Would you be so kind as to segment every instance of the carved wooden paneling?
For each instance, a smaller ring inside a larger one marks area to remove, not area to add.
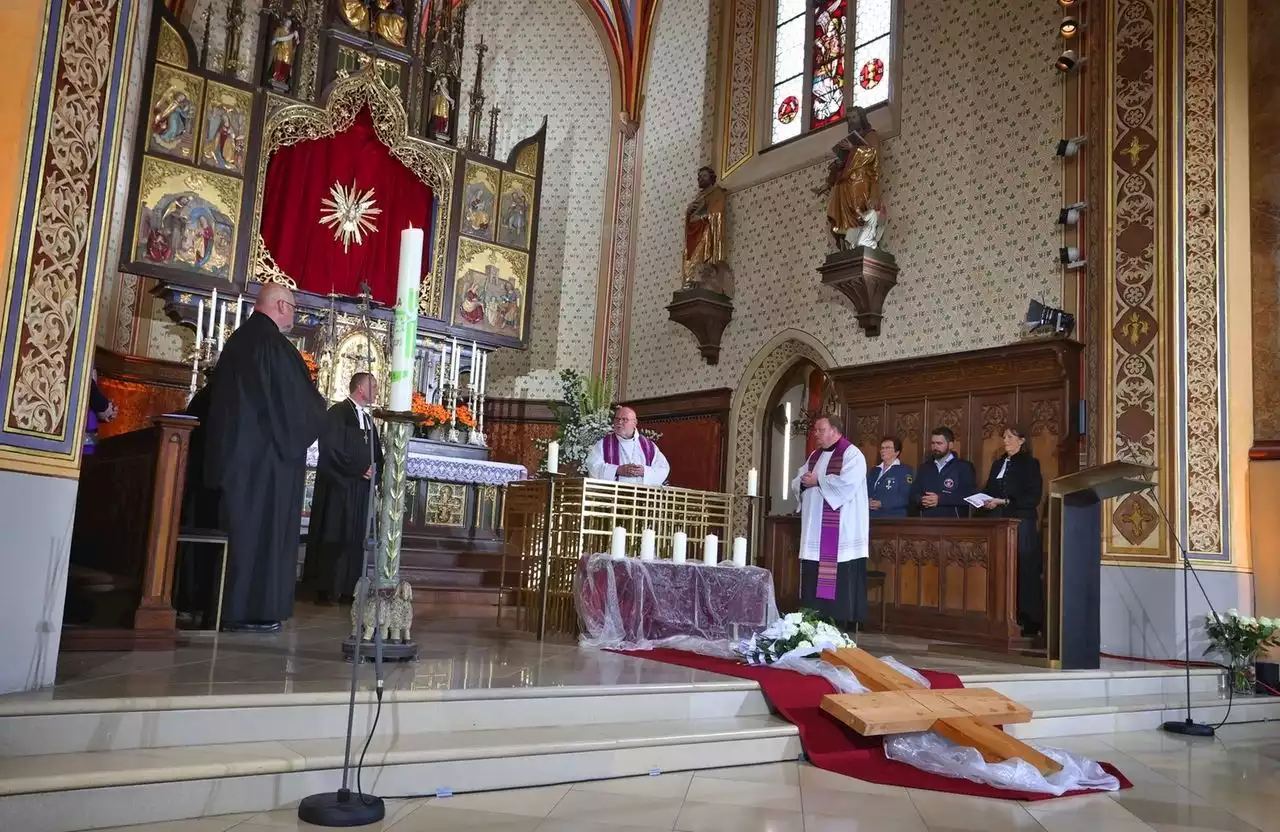
[[[625,402],[636,411],[639,425],[662,434],[659,445],[671,465],[670,484],[674,486],[719,492],[726,488],[729,421],[733,390],[721,388],[677,395]]]
[[[761,565],[773,574],[776,601],[780,614],[800,610],[800,563],[799,556],[800,534],[799,520],[796,516],[766,517],[764,524],[765,545],[762,550],[764,556]]]
[[[98,437],[104,439],[149,427],[155,417],[168,413],[181,412],[185,407],[189,396],[190,366],[178,363],[122,354],[100,348],[95,353],[94,367],[98,372],[98,385],[103,394],[117,406],[117,418],[111,422],[100,425]]]
[[[557,423],[554,410],[555,402],[542,400],[490,399],[485,402],[485,431],[490,447],[490,458],[495,461],[523,464],[531,474],[540,469],[542,457],[541,443],[554,439],[557,433]]]

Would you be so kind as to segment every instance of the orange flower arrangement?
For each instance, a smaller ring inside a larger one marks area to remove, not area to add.
[[[418,391],[412,392],[411,407],[411,412],[420,415],[425,415],[429,406],[424,394]]]
[[[315,358],[311,352],[304,350],[300,350],[301,356],[306,366],[313,384],[317,380],[319,366]]]
[[[468,428],[475,428],[476,424],[475,418],[468,407],[460,404],[457,408],[456,415],[458,423]]]

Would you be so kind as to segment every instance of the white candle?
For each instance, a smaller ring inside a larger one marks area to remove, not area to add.
[[[202,297],[198,303],[198,313],[195,344],[197,351],[201,348],[204,337],[204,305]]]
[[[227,306],[225,301],[220,308],[218,321],[217,338],[217,344],[218,352],[221,353],[224,345],[226,317],[226,312]]]
[[[733,545],[732,556],[734,565],[738,567],[745,567],[747,564],[747,540],[743,537],[736,537],[733,541]]]
[[[687,535],[683,532],[676,532],[673,537],[673,543],[672,562],[679,564],[686,562],[687,552]]]
[[[458,382],[459,372],[459,355],[456,337],[451,339],[451,357],[450,384],[456,388]]]
[[[419,298],[424,231],[411,225],[401,232],[396,304],[392,340],[389,408],[393,411],[404,412],[410,410],[412,405],[413,381],[417,335]]]
[[[438,377],[437,392],[441,397],[441,402],[443,402],[443,391],[445,383],[446,357],[446,345],[442,343],[440,350],[440,355],[438,367]]]
[[[554,474],[558,473],[559,442],[555,441],[548,442],[547,453],[547,460],[546,469],[548,473]]]
[[[758,496],[758,470],[754,468],[751,468],[748,473],[747,488],[747,497],[754,497]]]
[[[478,383],[478,374],[479,370],[478,363],[478,350],[477,343],[473,340],[471,350],[471,357],[469,379],[469,386],[472,391],[476,391]]]
[[[611,554],[613,558],[621,559],[626,557],[626,530],[622,527],[615,527],[612,532],[611,549]]]
[[[708,534],[705,539],[704,546],[704,563],[708,565],[715,565],[718,561],[718,539],[716,535],[712,534]]]
[[[218,307],[218,295],[216,287],[212,292],[211,303],[209,308],[210,312],[209,323],[208,336],[210,340],[214,340],[214,329],[216,321],[216,315]]]
[[[482,395],[487,391],[487,377],[488,353],[482,353],[481,374],[481,380],[480,391]]]
[[[190,385],[190,392],[193,396],[196,391],[198,375],[198,360],[193,362]]]
[[[640,553],[640,559],[643,561],[653,561],[656,556],[656,534],[654,529],[646,528],[642,531]]]
[[[235,318],[233,330],[238,328],[240,326],[242,318],[243,300],[243,295],[237,297],[237,301]]]
[[[781,476],[781,495],[783,500],[787,500],[789,496],[791,469],[790,459],[791,431],[791,402],[784,402],[784,428],[783,461]]]

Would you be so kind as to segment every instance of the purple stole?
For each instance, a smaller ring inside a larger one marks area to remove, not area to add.
[[[620,466],[620,443],[617,434],[611,432],[603,438],[603,450],[605,463],[612,466]],[[642,435],[637,434],[639,442],[645,461],[646,466],[652,466],[656,453],[656,447],[652,441]]]
[[[837,585],[840,509],[833,509],[824,498],[819,547],[819,558],[816,597],[825,600],[835,600]],[[841,437],[833,447],[826,471],[826,476],[839,476],[842,470],[844,453],[851,445],[847,438]],[[820,448],[814,451],[808,459],[808,470],[812,472],[824,450]]]

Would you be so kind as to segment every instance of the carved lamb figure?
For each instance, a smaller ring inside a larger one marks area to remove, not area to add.
[[[372,603],[366,603],[363,622],[358,622],[359,607],[358,600],[361,593],[368,591],[366,578],[362,577],[358,582],[355,593],[357,602],[352,604],[351,615],[353,637],[359,630],[362,642],[372,642],[376,620],[381,626],[381,636],[384,643],[394,642],[408,644],[411,640],[411,628],[413,619],[412,588],[407,581],[401,580],[393,593],[375,591],[369,595]]]

